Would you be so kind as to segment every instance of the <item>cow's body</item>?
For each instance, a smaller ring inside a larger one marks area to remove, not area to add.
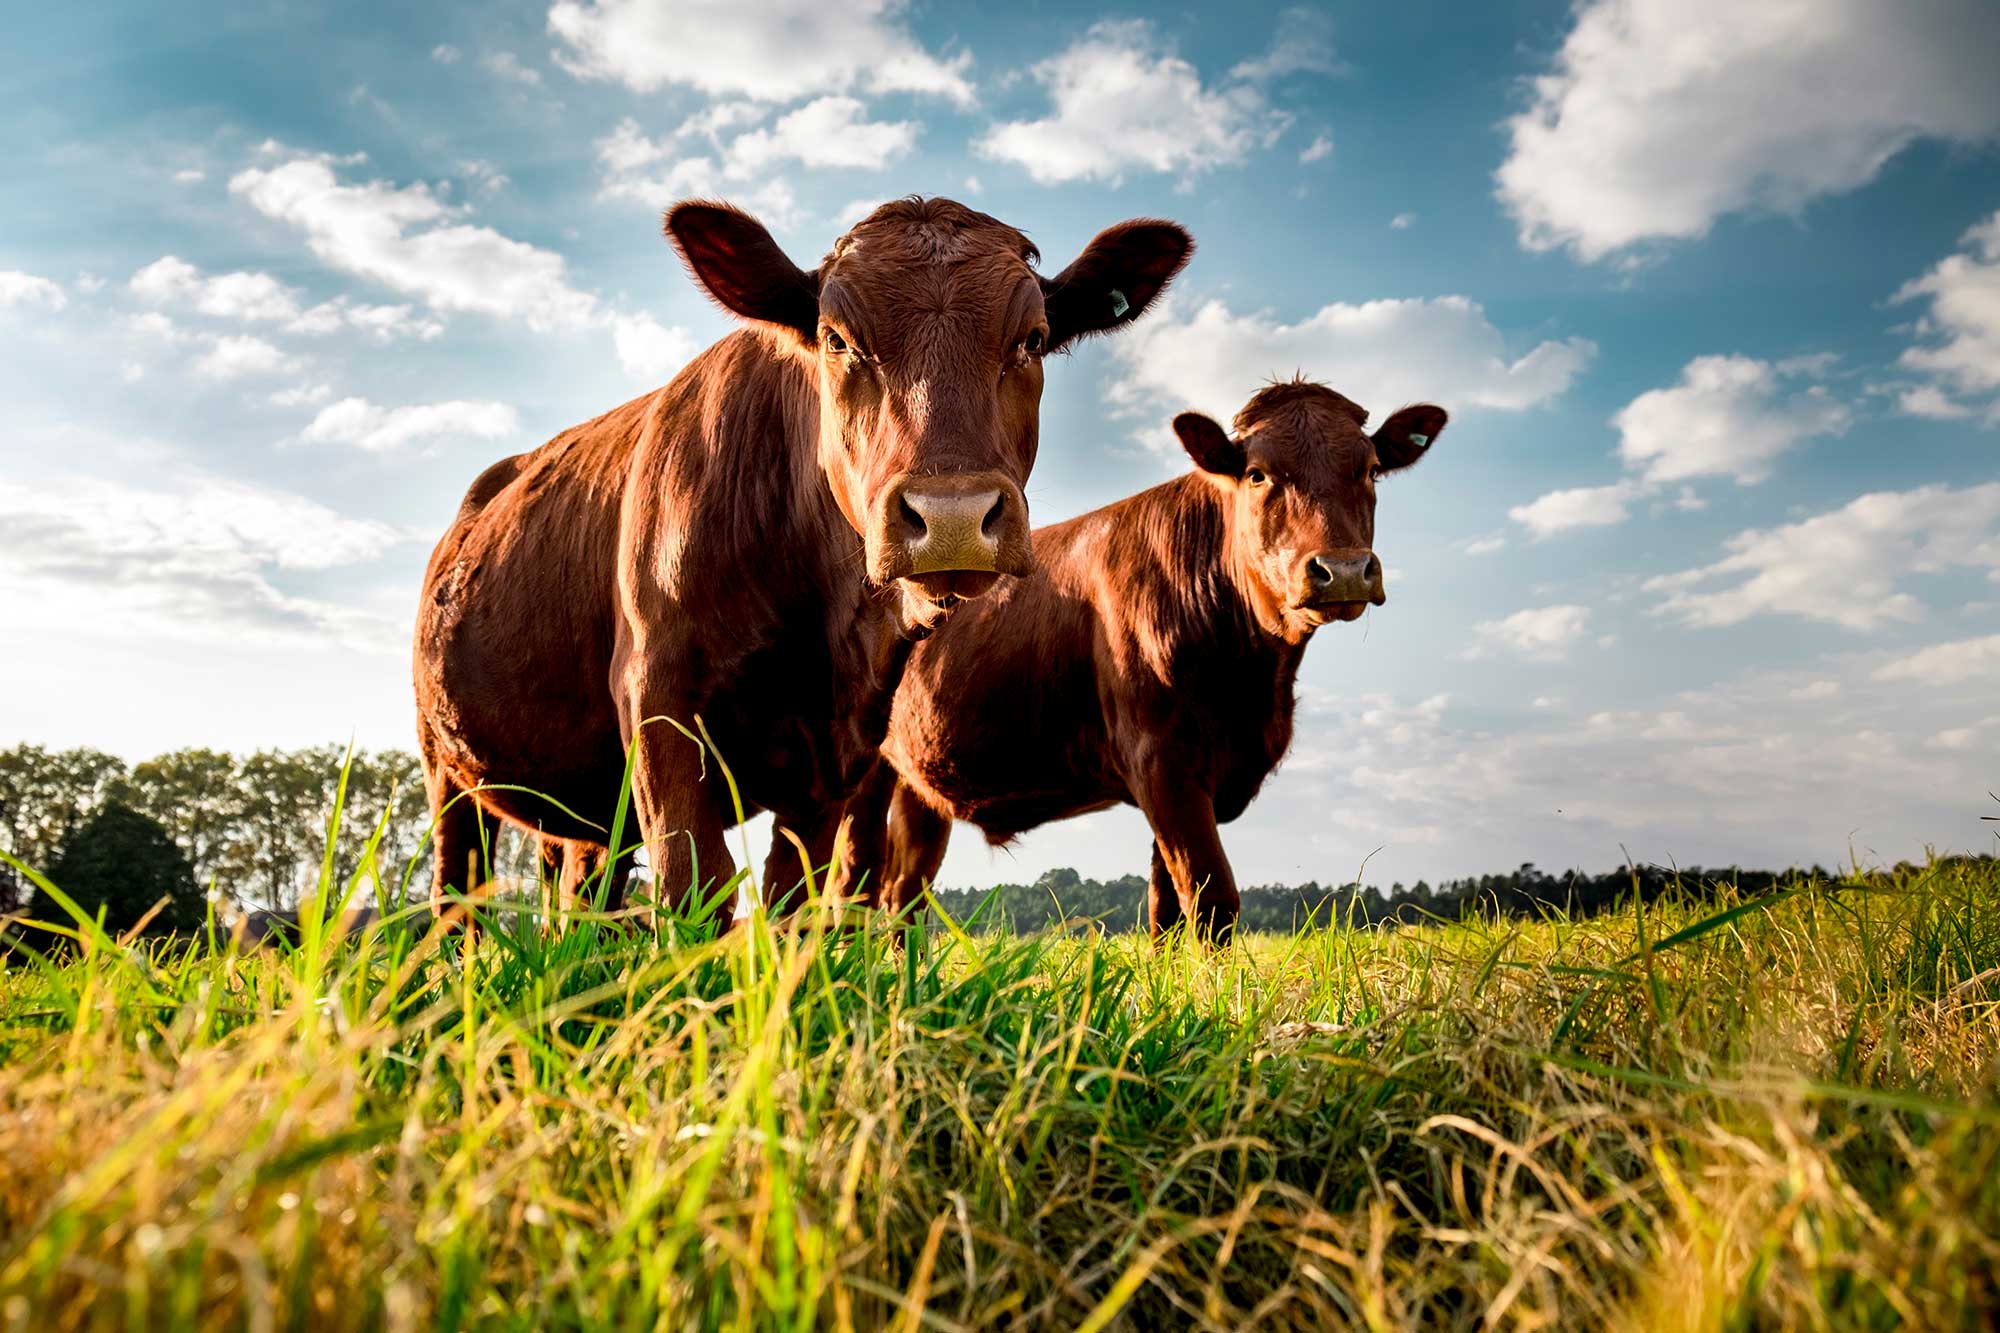
[[[684,204],[669,212],[667,230],[709,293],[753,324],[708,348],[665,387],[489,469],[475,483],[429,563],[418,616],[414,654],[420,742],[436,825],[438,905],[482,883],[481,856],[500,819],[539,833],[566,895],[602,863],[631,748],[632,812],[663,899],[726,883],[734,870],[723,836],[739,812],[774,811],[779,827],[770,867],[800,877],[794,835],[817,866],[830,860],[840,807],[873,761],[908,648],[959,603],[1028,568],[1028,527],[1020,489],[1035,455],[1043,354],[1137,316],[1185,261],[1191,242],[1172,224],[1136,221],[1105,231],[1055,279],[1034,273],[1035,249],[1012,227],[943,199],[889,203],[854,228],[814,272],[798,270],[755,221],[724,205]]]
[[[1364,483],[1316,459],[1346,446],[1366,474],[1414,461],[1379,431],[1382,457],[1373,461],[1357,408],[1318,386],[1294,384],[1269,391],[1278,408],[1238,425],[1302,475],[1321,469],[1299,514],[1267,524],[1258,542],[1245,541],[1252,520],[1233,516],[1242,484],[1200,470],[1034,534],[1036,571],[969,607],[913,653],[893,703],[883,762],[852,804],[855,849],[842,884],[877,877],[873,900],[896,911],[911,905],[941,863],[953,818],[975,824],[997,845],[1047,822],[1123,803],[1139,806],[1154,830],[1150,895],[1151,925],[1160,933],[1190,911],[1211,937],[1227,937],[1240,899],[1215,827],[1239,817],[1291,745],[1296,677],[1310,636],[1325,620],[1350,619],[1383,593],[1372,551],[1373,476],[1365,482],[1366,522],[1358,521]],[[1334,598],[1279,601],[1270,592],[1318,552],[1364,552],[1369,581]],[[1275,551],[1282,579],[1263,579],[1257,567]],[[1424,410],[1425,442],[1443,426],[1435,408]],[[1358,511],[1345,528],[1325,514],[1344,505]]]

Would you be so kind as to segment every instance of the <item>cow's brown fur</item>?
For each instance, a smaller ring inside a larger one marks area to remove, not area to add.
[[[705,727],[751,810],[769,809],[824,862],[835,831],[822,812],[838,809],[880,745],[890,696],[911,644],[961,598],[1028,566],[1026,511],[1018,496],[1035,454],[1042,353],[1135,319],[1184,262],[1191,244],[1178,226],[1140,220],[1105,231],[1063,275],[1037,278],[1034,248],[1018,230],[946,199],[889,203],[855,226],[814,272],[798,270],[754,220],[724,205],[691,202],[668,212],[667,231],[697,279],[717,301],[752,323],[706,350],[665,386],[485,471],[474,483],[428,565],[416,627],[414,666],[420,744],[436,826],[437,894],[479,886],[479,857],[503,819],[541,834],[552,866],[567,847],[566,893],[600,860],[623,780],[626,745],[635,743],[633,808],[661,894],[670,900],[733,874],[723,832],[736,819],[727,782],[690,733]],[[896,500],[916,488],[969,482],[996,496],[986,535],[997,533],[998,563],[900,577]],[[771,863],[798,871],[787,837]],[[1114,314],[1110,288],[1122,291],[1130,309]]]
[[[1372,548],[1376,476],[1416,462],[1445,424],[1446,413],[1428,404],[1397,411],[1370,437],[1362,409],[1323,386],[1294,380],[1265,389],[1237,415],[1233,438],[1207,418],[1185,413],[1174,423],[1198,470],[1097,511],[1035,531],[1036,571],[966,609],[914,652],[893,704],[884,760],[850,804],[850,840],[838,884],[897,911],[909,907],[940,865],[953,818],[973,822],[996,844],[1047,822],[1126,802],[1139,806],[1153,827],[1150,922],[1158,934],[1188,913],[1211,940],[1229,936],[1240,900],[1216,827],[1240,815],[1291,743],[1295,675],[1314,629],[1332,619],[1351,619],[1383,595]],[[1300,571],[1316,558],[1339,557],[1371,570],[1372,590],[1342,588],[1331,602]]]

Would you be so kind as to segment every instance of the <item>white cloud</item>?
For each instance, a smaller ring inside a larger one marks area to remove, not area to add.
[[[1971,680],[2000,681],[2000,634],[1983,637],[1937,644],[1881,666],[1872,673],[1873,679],[1880,681],[1912,681],[1931,686],[1949,685]]]
[[[1390,229],[1401,230],[1407,229],[1414,225],[1417,220],[1417,214],[1409,212],[1395,214],[1390,221]]]
[[[471,187],[485,193],[494,193],[511,183],[510,177],[491,163],[480,159],[469,159],[460,162],[459,168]]]
[[[10,587],[38,601],[63,603],[71,616],[99,624],[131,627],[135,621],[185,638],[228,640],[243,632],[271,638],[332,638],[351,646],[396,649],[403,636],[391,625],[347,607],[283,591],[279,580],[288,573],[328,571],[369,561],[408,538],[384,523],[346,517],[304,497],[185,469],[149,467],[144,486],[81,475],[29,485],[0,478],[0,521],[12,538],[0,548],[0,566],[8,567]]]
[[[1547,493],[1527,504],[1510,508],[1508,517],[1527,526],[1538,539],[1575,528],[1616,524],[1627,517],[1629,504],[1639,493],[1639,488],[1628,480],[1603,486],[1563,489]]]
[[[1927,743],[1934,748],[1949,750],[1971,750],[1977,741],[1978,727],[1960,727],[1941,730],[1933,734]]]
[[[1328,305],[1297,323],[1285,324],[1266,313],[1238,314],[1214,299],[1189,312],[1173,298],[1146,320],[1129,328],[1112,346],[1123,375],[1110,386],[1111,399],[1130,411],[1160,405],[1197,408],[1226,420],[1270,377],[1302,371],[1381,413],[1402,403],[1433,400],[1455,410],[1479,407],[1516,411],[1542,404],[1562,394],[1595,353],[1595,345],[1581,338],[1545,341],[1511,360],[1503,336],[1477,303],[1456,295],[1425,299],[1393,299]]]
[[[52,311],[62,310],[68,301],[60,285],[49,279],[19,271],[0,271],[0,309],[29,304],[41,305]]]
[[[1464,655],[1471,658],[1492,656],[1502,652],[1537,661],[1557,661],[1566,658],[1569,651],[1585,634],[1591,614],[1588,608],[1570,603],[1525,609],[1499,620],[1482,622],[1474,626],[1474,642]]]
[[[1287,9],[1280,14],[1272,42],[1264,55],[1240,63],[1231,70],[1232,79],[1250,82],[1263,82],[1300,73],[1332,74],[1339,70],[1334,54],[1331,19],[1322,11],[1301,6]]]
[[[489,53],[482,58],[481,63],[489,73],[500,79],[533,87],[540,87],[543,78],[539,71],[523,65],[512,52],[503,50]]]
[[[1949,397],[1946,393],[1935,385],[1926,384],[1912,387],[1902,392],[1898,398],[1898,407],[1905,414],[1937,420],[1949,420],[1962,419],[1970,415],[1970,409]]]
[[[1840,509],[1776,528],[1743,532],[1725,542],[1729,555],[1707,566],[1648,579],[1644,589],[1664,595],[1656,613],[1674,615],[1693,626],[1729,626],[1758,615],[1788,615],[1866,632],[1887,622],[1920,620],[1925,609],[1915,596],[1899,587],[1908,576],[1974,568],[2000,579],[2000,482],[1955,489],[1941,485],[1863,495]]]
[[[438,320],[417,316],[410,305],[374,305],[351,302],[346,296],[302,310],[297,292],[266,273],[241,271],[211,275],[170,254],[135,272],[128,285],[133,293],[151,304],[179,304],[213,317],[248,322],[282,322],[287,332],[321,336],[352,327],[385,342],[400,335],[428,341],[441,335],[445,328]]]
[[[268,400],[274,405],[282,407],[315,406],[331,400],[333,390],[329,384],[308,385],[300,385],[273,393]]]
[[[1049,93],[1053,114],[1037,120],[997,123],[974,143],[975,153],[1021,165],[1037,183],[1048,184],[1091,179],[1116,180],[1128,169],[1191,175],[1208,168],[1240,161],[1253,149],[1270,146],[1289,124],[1289,117],[1272,110],[1257,87],[1241,81],[1205,88],[1195,67],[1160,41],[1146,21],[1099,22],[1069,48],[1031,67],[1030,73]]]
[[[734,0],[556,0],[548,14],[548,30],[568,48],[557,59],[579,77],[615,80],[642,94],[669,85],[689,86],[710,94],[737,94],[765,101],[788,101],[813,94],[862,88],[876,93],[907,92],[942,96],[964,107],[973,103],[969,53],[943,60],[922,48],[902,23],[900,0],[857,0],[838,7],[802,0],[747,4]]]
[[[970,175],[963,181],[963,187],[968,194],[977,195],[983,192],[984,187],[978,176]]]
[[[439,64],[450,65],[457,63],[461,58],[462,54],[458,48],[449,44],[440,44],[432,48],[431,58]]]
[[[323,407],[299,437],[303,442],[346,444],[374,453],[392,452],[417,442],[452,437],[499,439],[516,433],[521,428],[517,411],[509,405],[490,401],[452,401],[385,408],[355,396]]]
[[[1963,251],[1941,260],[1929,273],[1906,284],[1894,297],[1897,302],[1928,298],[1930,306],[1915,328],[1926,344],[1907,349],[1899,359],[1904,367],[1930,375],[1938,382],[1906,392],[1901,401],[1902,410],[1918,415],[1947,418],[1967,415],[1969,410],[1949,398],[1946,388],[1967,395],[1986,395],[2000,388],[2000,211],[1971,228],[1962,239]],[[1988,421],[2000,423],[2000,397],[1987,404]]]
[[[1750,209],[1795,210],[1817,197],[1863,186],[1902,148],[1923,137],[1970,144],[2000,135],[2000,81],[1993,77],[1993,52],[2000,49],[2000,9],[1986,0],[1821,0],[1758,4],[1726,0],[1584,0],[1551,72],[1534,80],[1531,105],[1508,122],[1512,150],[1497,174],[1499,195],[1516,219],[1523,244],[1536,250],[1567,246],[1587,261],[1647,240],[1699,237],[1722,215]]]
[[[1325,159],[1332,154],[1334,145],[1330,136],[1323,133],[1316,135],[1307,147],[1300,152],[1298,160],[1302,165]]]
[[[821,97],[784,115],[770,127],[752,130],[738,136],[730,145],[723,165],[726,176],[741,180],[790,159],[810,167],[848,168],[880,171],[912,148],[918,133],[917,123],[868,121],[864,104],[848,96]]]
[[[663,383],[699,352],[701,347],[695,336],[685,328],[662,326],[647,313],[614,317],[613,328],[616,351],[622,367],[636,379],[655,385]]]
[[[245,335],[226,335],[218,338],[193,364],[193,371],[200,378],[221,381],[256,375],[274,374],[296,369],[297,362],[273,344],[257,337]]]
[[[172,178],[176,183],[189,184],[204,182],[207,174],[202,170],[197,168],[188,168],[175,171]]]
[[[1672,483],[1708,477],[1730,477],[1743,486],[1767,479],[1778,457],[1809,439],[1845,431],[1852,418],[1850,409],[1816,383],[1789,392],[1790,382],[1825,371],[1826,358],[1808,357],[1773,363],[1740,356],[1704,356],[1687,363],[1677,384],[1641,393],[1612,419],[1622,436],[1618,452],[1629,476],[1605,485],[1554,491],[1509,510],[1510,517],[1528,527],[1539,540],[1575,528],[1616,524],[1628,517],[1632,503]],[[1706,502],[1685,486],[1672,504],[1685,512],[1700,509]]]
[[[1788,693],[1788,697],[1796,700],[1805,701],[1821,700],[1836,697],[1842,689],[1838,682],[1826,679],[1818,679],[1792,689]]]
[[[1472,556],[1481,556],[1496,553],[1506,547],[1505,537],[1495,536],[1468,541],[1463,548],[1465,554]]]
[[[661,170],[654,167],[676,154],[675,141],[692,132],[685,124],[674,135],[658,139],[646,137],[634,120],[627,118],[596,144],[598,159],[605,169],[599,188],[599,198],[633,200],[657,211],[683,198],[727,195],[774,227],[784,229],[796,224],[801,216],[795,195],[782,177],[750,188],[727,182],[725,167],[714,157],[706,154],[680,158]]]
[[[1807,439],[1844,432],[1852,415],[1817,384],[1789,396],[1782,395],[1782,384],[1794,375],[1812,370],[1812,363],[1775,364],[1741,356],[1701,356],[1687,364],[1677,385],[1640,394],[1613,418],[1621,433],[1620,456],[1649,485],[1708,477],[1729,477],[1744,485],[1766,480],[1777,457]]]
[[[563,256],[458,220],[464,212],[442,203],[424,183],[401,187],[380,180],[358,185],[341,184],[328,159],[308,157],[238,173],[229,188],[264,215],[303,231],[312,252],[325,263],[417,297],[439,312],[464,311],[523,321],[538,330],[586,326],[602,319],[595,298],[570,286]]]

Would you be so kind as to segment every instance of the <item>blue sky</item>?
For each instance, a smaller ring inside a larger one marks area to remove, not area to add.
[[[1304,369],[1379,413],[1423,397],[1453,411],[1435,456],[1383,489],[1378,527],[1391,600],[1359,623],[1322,630],[1308,655],[1295,753],[1227,839],[1244,881],[1437,877],[1511,865],[1879,860],[1980,843],[2000,744],[2000,52],[2000,11],[1981,0],[1747,6],[1722,0],[1086,11],[1067,6],[558,4],[66,8],[0,52],[10,189],[0,199],[1,570],[10,649],[0,656],[0,739],[97,745],[135,758],[181,744],[411,743],[406,627],[425,556],[472,475],[652,386],[730,326],[684,277],[658,232],[661,207],[689,192],[741,201],[809,264],[863,207],[911,191],[959,196],[1031,232],[1053,268],[1111,221],[1154,213],[1186,223],[1201,247],[1165,308],[1051,367],[1031,507],[1045,523],[1156,483],[1183,466],[1165,422],[1188,405],[1228,414],[1268,376]],[[1143,822],[1122,810],[1050,827],[997,854],[962,832],[943,877],[968,884],[1069,864],[1103,875],[1144,867]]]

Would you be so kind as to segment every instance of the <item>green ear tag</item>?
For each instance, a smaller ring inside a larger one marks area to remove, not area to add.
[[[1408,437],[1413,446],[1419,449],[1426,448],[1430,439],[1429,435],[1421,433],[1411,432]]]
[[[1117,289],[1112,289],[1110,293],[1114,318],[1122,318],[1130,308],[1129,302],[1123,292]]]

